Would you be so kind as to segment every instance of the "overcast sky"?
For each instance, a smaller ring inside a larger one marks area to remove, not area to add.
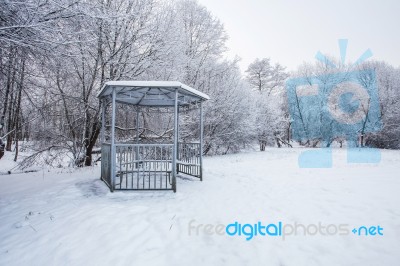
[[[374,59],[384,60],[396,67],[400,66],[400,0],[367,1],[355,0],[318,1],[312,0],[197,0],[221,20],[229,37],[227,44],[229,51],[226,56],[233,58],[236,54],[242,58],[240,65],[243,72],[255,58],[270,57],[273,62],[279,62],[291,71],[304,61],[313,62],[317,51],[333,56],[340,57],[337,39],[348,39],[347,60],[354,62],[368,48],[372,50]]]

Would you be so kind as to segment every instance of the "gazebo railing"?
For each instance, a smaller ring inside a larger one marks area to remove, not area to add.
[[[114,189],[119,190],[172,190],[172,166],[173,144],[116,144],[116,177]]]
[[[101,178],[112,190],[169,190],[173,189],[172,171],[173,153],[173,144],[115,144],[115,180],[112,179],[112,153],[111,144],[103,142],[101,150]],[[178,142],[176,169],[177,173],[182,173],[201,178],[200,143],[196,143]]]
[[[189,142],[178,142],[178,150],[177,169],[178,173],[184,173],[196,177],[201,178],[201,154],[200,143],[193,142],[187,143]]]
[[[113,190],[172,190],[172,154],[173,144],[115,144],[115,150],[116,159],[115,162],[115,180],[113,183],[111,165],[112,161],[111,150],[111,144],[103,143],[102,148],[101,179]]]
[[[111,189],[112,185],[111,168],[111,144],[107,143],[103,143],[101,147],[101,178]]]

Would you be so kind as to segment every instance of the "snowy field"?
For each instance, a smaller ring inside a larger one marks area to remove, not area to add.
[[[203,182],[190,179],[178,179],[176,194],[169,192],[111,192],[99,179],[99,167],[72,170],[62,169],[43,170],[33,173],[5,175],[0,175],[0,265],[226,265],[273,265],[280,266],[297,265],[400,265],[400,151],[382,151],[382,163],[370,165],[346,164],[346,149],[338,149],[334,151],[333,169],[300,169],[297,165],[297,157],[302,149],[269,149],[265,152],[254,152],[216,157],[205,158],[205,173]],[[290,235],[283,240],[281,236],[256,236],[247,242],[245,236],[209,235],[200,228],[198,236],[195,228],[189,236],[189,221],[194,226],[205,224],[256,223],[260,221],[267,223],[302,224],[347,224],[349,229],[361,226],[379,226],[383,228],[383,235],[359,235],[351,233],[347,235]],[[2,173],[6,163],[3,159],[0,163]]]

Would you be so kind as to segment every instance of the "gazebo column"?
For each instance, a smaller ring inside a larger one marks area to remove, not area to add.
[[[178,131],[179,127],[178,114],[178,96],[179,92],[177,88],[175,91],[174,110],[174,134],[173,149],[172,168],[172,188],[175,193],[176,191],[176,184],[177,166],[177,158],[178,138]]]
[[[137,110],[136,115],[136,144],[139,144],[139,134],[140,134],[139,130],[140,122],[139,124],[140,112],[140,108],[138,105],[136,109]],[[135,160],[137,161],[139,161],[139,146],[137,145],[135,149]],[[136,168],[139,168],[139,163],[137,162],[135,165]]]
[[[200,102],[200,136],[200,152],[199,150],[200,156],[200,181],[202,181],[203,171],[203,165],[202,161],[203,151],[203,111],[202,102]]]
[[[179,99],[178,97],[177,114],[176,112],[177,118],[177,127],[176,131],[177,139],[177,143],[176,141],[177,145],[176,160],[179,161],[179,156],[180,158],[179,151],[179,137],[180,135],[179,120],[180,115],[179,110]],[[176,173],[179,174],[179,171],[178,162],[176,168]]]
[[[112,110],[111,129],[111,165],[110,163],[111,171],[111,191],[113,192],[115,188],[115,184],[116,166],[116,156],[115,137],[115,130],[116,110],[116,92],[115,87],[112,92]]]
[[[101,111],[102,109],[101,118],[101,134],[100,143],[101,141],[100,145],[102,145],[105,141],[105,114],[106,106],[106,102],[107,101],[103,100],[101,102]]]
[[[105,105],[106,99],[105,101],[104,99],[100,101],[101,109],[101,124],[100,141],[101,153],[101,157],[103,160],[101,163],[101,172],[100,179],[107,179],[107,176],[108,170],[105,163],[103,162],[105,157],[106,157],[105,154],[106,153],[104,145],[105,141]]]

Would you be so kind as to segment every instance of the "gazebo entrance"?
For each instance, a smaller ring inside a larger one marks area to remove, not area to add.
[[[202,179],[203,116],[202,111],[202,103],[210,98],[207,95],[179,82],[167,81],[110,81],[105,84],[97,95],[102,106],[101,151],[101,179],[109,186],[111,191],[118,190],[172,190],[176,193],[176,176],[181,173]],[[163,124],[162,116],[170,113],[169,120],[173,120],[172,129],[166,129],[167,137],[154,137],[155,133],[146,138],[143,137],[143,132],[148,129],[145,121],[141,121],[141,115],[154,113],[156,118],[157,126]],[[198,110],[198,141],[184,139],[180,139],[180,130],[179,115]],[[135,123],[134,128],[127,129],[116,126],[117,104],[131,106],[132,116],[128,115],[129,120]],[[135,136],[118,137],[117,130],[130,130],[135,132]]]

